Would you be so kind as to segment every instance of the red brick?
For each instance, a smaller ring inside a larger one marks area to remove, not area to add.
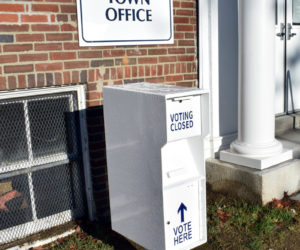
[[[131,76],[131,67],[127,66],[125,66],[125,78],[130,78]],[[142,67],[141,65],[140,67]]]
[[[112,80],[116,80],[117,79],[116,74],[116,69],[115,68],[111,68],[111,78]]]
[[[89,66],[89,62],[87,61],[75,61],[71,62],[65,62],[64,65],[65,69],[69,69],[84,68],[88,68]]]
[[[162,76],[163,74],[163,65],[157,65],[157,74],[158,76]]]
[[[138,58],[138,63],[141,64],[152,64],[157,63],[157,58],[153,57],[147,57],[143,58]]]
[[[61,5],[61,13],[75,13],[77,12],[76,5]]]
[[[15,73],[32,72],[33,70],[33,65],[31,64],[29,65],[18,65],[8,66],[4,66],[4,72],[7,73]]]
[[[125,51],[123,50],[104,50],[103,55],[105,57],[118,57],[123,56],[125,55]]]
[[[157,73],[157,65],[152,65],[151,68],[151,76],[155,76]]]
[[[16,14],[0,14],[0,22],[18,22],[18,15]]]
[[[179,15],[186,16],[193,16],[194,15],[194,11],[192,10],[187,10],[180,9],[176,10],[176,15],[178,15],[181,16]]]
[[[46,37],[47,41],[61,41],[72,40],[72,34],[65,33],[62,33],[58,34],[46,34]]]
[[[97,83],[89,83],[88,86],[88,91],[93,91],[97,90]],[[91,130],[90,128],[89,131]]]
[[[134,78],[138,76],[138,70],[137,66],[133,66],[135,67],[132,67],[132,77]]]
[[[72,74],[72,83],[79,83],[79,72],[77,71],[73,71]]]
[[[101,98],[101,94],[98,92],[89,92],[87,96],[87,97],[89,100],[100,99]]]
[[[135,65],[137,60],[136,58],[129,58],[129,60],[127,56],[122,57],[124,58],[119,58],[115,59],[115,65]]]
[[[0,63],[10,63],[17,62],[17,55],[0,55]]]
[[[82,51],[78,53],[78,57],[81,58],[101,58],[102,56],[102,52],[100,51]]]
[[[194,80],[198,79],[198,75],[196,74],[185,74],[184,76],[184,80]]]
[[[77,31],[77,27],[70,24],[62,24],[61,27],[61,31]]]
[[[55,19],[56,17],[53,13],[50,17],[52,23],[56,22],[55,21]]]
[[[170,64],[169,66],[170,72],[169,70],[170,74],[174,74],[175,72],[175,65],[174,64]]]
[[[68,20],[68,15],[57,15],[56,18],[57,16],[57,21],[60,22],[67,22]]]
[[[44,35],[42,34],[16,34],[16,41],[19,42],[29,42],[44,41]]]
[[[0,6],[0,11],[3,12],[24,12],[24,5],[22,4],[9,4],[1,3]]]
[[[196,86],[195,82],[179,82],[175,84],[177,85],[175,86],[189,87],[191,87]]]
[[[177,75],[179,73],[181,73],[181,64],[180,63],[176,63],[176,71]]]
[[[185,39],[194,39],[195,37],[195,33],[185,33]]]
[[[167,75],[169,74],[169,66],[170,65],[166,64],[164,66],[164,74]]]
[[[166,76],[166,81],[175,82],[182,81],[183,80],[183,76],[181,75],[172,75],[170,76]]]
[[[87,107],[94,107],[102,105],[102,101],[99,100],[95,101],[89,101],[88,99],[87,103]]]
[[[68,42],[64,43],[64,49],[67,50],[72,50],[87,49],[85,48],[79,47],[79,46],[77,42]]]
[[[152,78],[147,78],[146,81],[152,83],[161,83],[165,82],[164,77],[150,77]]]
[[[58,5],[50,4],[32,4],[32,11],[45,12],[58,12],[59,8],[58,10]]]
[[[54,52],[50,53],[50,59],[53,60],[66,60],[75,59],[76,57],[76,52]]]
[[[39,73],[38,75],[37,73],[37,86],[39,87],[43,87],[45,82],[45,77],[43,73]]]
[[[176,25],[176,31],[193,31],[194,30],[194,26],[192,25]]]
[[[32,27],[32,31],[59,31],[59,26],[57,25],[40,24],[39,24],[35,24],[30,27]]]
[[[129,56],[140,56],[145,55],[147,54],[147,50],[143,49],[131,49],[126,51],[128,57]]]
[[[175,24],[182,23],[189,23],[189,17],[174,17],[174,22]]]
[[[176,1],[173,2],[173,7],[176,8],[180,7],[180,2]]]
[[[179,40],[178,45],[181,46],[194,46],[195,45],[195,41],[193,40]]]
[[[6,90],[6,77],[0,77],[0,90]]]
[[[186,73],[186,64],[185,63],[181,63],[181,71],[182,73]]]
[[[146,76],[150,76],[150,66],[146,65],[148,66],[145,66],[145,74]]]
[[[169,48],[168,51],[169,54],[184,54],[185,53],[185,49],[183,48]]]
[[[22,14],[21,17],[21,21],[24,22],[48,22],[48,16],[44,15],[32,15]]]
[[[176,32],[174,35],[174,38],[177,39],[184,39],[185,38],[185,34],[184,33],[180,33]],[[176,41],[176,40],[175,39],[175,41]]]
[[[192,8],[190,9],[195,8],[195,3],[193,2],[181,2],[181,7],[184,8]]]
[[[28,87],[30,88],[35,87],[36,83],[35,75],[33,74],[29,74],[28,76],[27,74]]]
[[[89,70],[88,75],[88,81],[91,82],[95,81],[95,72],[92,68],[92,70]]]
[[[19,60],[20,62],[29,61],[44,61],[48,59],[48,54],[21,54],[23,55],[19,55]]]
[[[123,79],[123,68],[119,67],[121,68],[117,68],[117,78],[119,79]]]
[[[141,77],[145,76],[144,66],[139,66],[139,77]]]
[[[55,75],[55,85],[61,85],[62,83],[62,74],[60,72],[56,72]]]
[[[159,61],[160,63],[171,62],[176,62],[176,56],[162,56],[164,57],[159,57]]]
[[[64,72],[63,75],[64,80],[64,84],[70,84],[71,83],[71,79],[70,72]]]
[[[18,88],[26,88],[26,79],[25,75],[18,75]]]
[[[192,17],[190,20],[191,25],[192,24],[195,24],[196,26],[197,22],[197,18],[196,17]]]
[[[110,73],[108,68],[106,68],[105,71],[103,78],[104,80],[108,80],[110,76]]]
[[[163,55],[167,54],[167,49],[149,49],[148,52],[149,55]]]
[[[65,3],[73,3],[71,2],[75,3],[77,1],[75,0],[46,0],[46,2],[50,2]],[[43,1],[41,0],[36,0],[39,1]]]
[[[49,43],[47,44],[35,44],[35,50],[38,51],[49,51],[58,50],[62,50],[62,44],[60,43]]]
[[[11,89],[16,89],[17,85],[16,77],[14,76],[9,76],[8,79],[8,88]]]
[[[184,55],[182,56],[178,56],[178,61],[194,61],[194,59],[195,59],[193,55],[188,56]]]
[[[10,25],[6,25],[2,24],[4,25],[0,25],[0,32],[23,32],[21,31],[25,32],[29,30],[29,25],[27,24],[20,25],[16,24]]]
[[[36,64],[35,67],[36,71],[49,71],[62,70],[63,68],[63,64],[58,62],[54,63],[44,63]]]

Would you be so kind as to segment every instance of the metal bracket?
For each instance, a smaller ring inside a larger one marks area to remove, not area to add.
[[[296,36],[296,33],[292,33],[292,27],[291,23],[288,23],[287,30],[288,28],[287,36],[287,40],[289,40],[293,37]]]
[[[280,33],[277,33],[276,36],[280,37],[280,40],[284,40],[285,38],[286,32],[285,28],[285,24],[284,23],[280,23]]]

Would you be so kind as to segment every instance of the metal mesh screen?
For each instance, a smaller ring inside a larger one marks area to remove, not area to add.
[[[84,176],[80,150],[80,139],[77,97],[77,91],[59,94],[34,96],[15,99],[0,100],[0,221],[0,245],[64,223],[84,215],[85,209]]]

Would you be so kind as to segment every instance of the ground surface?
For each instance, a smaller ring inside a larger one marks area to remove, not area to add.
[[[263,207],[232,198],[230,196],[208,192],[208,243],[194,250],[219,249],[279,249],[300,250],[300,204],[290,200],[288,196],[281,200],[275,200],[267,206]],[[88,222],[80,222],[76,229],[76,234],[64,239],[60,239],[47,246],[40,247],[37,249],[115,249],[126,250],[143,249],[108,229]]]

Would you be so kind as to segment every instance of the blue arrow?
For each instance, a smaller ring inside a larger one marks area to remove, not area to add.
[[[179,208],[177,213],[179,213],[180,211],[181,215],[181,222],[184,222],[184,210],[187,211],[187,208],[182,202]]]

